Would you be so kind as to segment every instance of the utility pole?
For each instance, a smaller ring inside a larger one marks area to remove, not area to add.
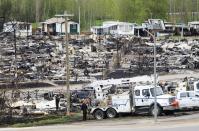
[[[79,36],[81,33],[81,9],[80,5],[81,5],[79,0],[76,0],[78,7],[78,12],[79,26]]]
[[[173,22],[176,23],[176,18],[175,11],[176,13],[175,5],[175,1],[172,0],[173,8],[173,14],[174,12],[173,18]]]
[[[157,122],[157,89],[156,91],[157,85],[157,62],[156,58],[157,60],[156,55],[157,55],[156,46],[156,41],[157,43],[156,34],[158,32],[154,32],[154,34],[145,29],[144,30],[153,38],[154,44],[153,49],[154,47],[154,53],[153,51],[154,55],[154,121]]]
[[[198,13],[199,9],[198,11],[199,7],[198,3],[199,5],[198,1],[199,0],[196,1],[197,9],[197,21],[198,19]]]
[[[119,68],[120,66],[120,62],[119,49],[119,40],[116,39],[116,46],[117,50],[116,59],[117,60],[116,63],[116,68]]]
[[[18,73],[17,64],[17,47],[16,43],[17,45],[16,40],[16,29],[17,23],[13,23],[14,35],[14,48],[15,52],[14,63],[15,71],[14,82],[15,90],[17,90],[17,84],[18,78],[18,74],[17,71]]]
[[[170,19],[173,23],[172,14],[172,0],[170,0],[170,2],[169,7],[170,5],[169,11]]]
[[[81,12],[80,3],[78,1],[79,9],[78,7],[79,13],[79,36],[81,33]]]
[[[131,112],[134,113],[135,111],[135,95],[134,91],[135,93],[134,89],[136,85],[136,83],[130,83],[129,91],[130,93],[130,104]]]
[[[154,42],[154,97],[155,95],[154,100],[155,103],[154,104],[155,111],[154,118],[155,122],[157,122],[157,78],[156,65],[157,65],[156,60],[156,53],[157,55],[156,48],[156,35],[155,33],[153,38]]]
[[[35,15],[36,24],[38,24],[39,20],[39,16],[40,4],[40,0],[35,0],[36,4],[35,2],[36,6],[36,17]]]
[[[65,19],[65,44],[66,56],[65,60],[66,64],[65,62],[66,66],[66,79],[67,95],[67,115],[70,115],[70,107],[71,103],[70,98],[70,85],[69,81],[70,77],[70,69],[69,65],[70,67],[69,60],[69,41],[68,26],[68,18],[74,16],[73,14],[69,14],[65,11],[63,15],[54,15],[57,17],[64,17]]]

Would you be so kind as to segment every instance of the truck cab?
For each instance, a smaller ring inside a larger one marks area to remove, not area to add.
[[[137,110],[142,109],[142,110],[144,109],[150,113],[148,114],[154,115],[154,107],[155,93],[155,89],[153,85],[146,85],[142,86],[136,86],[134,90],[134,92],[135,106]],[[164,94],[163,91],[161,87],[157,86],[156,88],[157,104],[158,115],[159,115],[164,112],[164,113],[173,112],[176,108],[177,110],[177,105],[173,103],[177,102],[175,101],[175,97],[168,94]]]
[[[194,91],[181,91],[183,92],[178,92],[176,96],[177,100],[179,104],[179,108],[182,110],[187,109],[199,108],[199,95]]]

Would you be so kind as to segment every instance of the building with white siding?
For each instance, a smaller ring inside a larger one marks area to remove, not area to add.
[[[102,26],[93,26],[91,29],[91,31],[93,34],[100,35],[112,34],[113,35],[134,35],[134,29],[136,25],[135,23],[122,22],[116,21],[107,21],[103,22]]]
[[[54,17],[49,19],[48,18],[45,22],[41,22],[42,26],[42,31],[44,34],[57,35],[64,35],[65,33],[65,19],[63,18],[58,18]],[[78,34],[80,30],[80,28],[79,23],[69,20],[68,19],[67,31],[68,33],[73,34]]]

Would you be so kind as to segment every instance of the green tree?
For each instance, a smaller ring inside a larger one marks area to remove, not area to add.
[[[65,10],[76,15],[72,18],[76,21],[78,21],[78,6],[81,6],[81,25],[86,31],[91,25],[99,24],[103,21],[108,20],[117,20],[124,21],[141,23],[149,18],[156,18],[165,19],[169,21],[180,22],[185,22],[193,20],[199,20],[199,13],[195,13],[199,11],[199,0],[0,0],[0,16],[4,16],[7,19],[15,19],[21,21],[28,21],[30,22],[43,21],[48,18],[52,17],[56,14],[62,14]],[[168,15],[168,13],[173,13],[172,15]]]

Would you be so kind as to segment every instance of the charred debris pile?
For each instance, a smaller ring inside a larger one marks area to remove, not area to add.
[[[115,37],[109,36],[97,42],[90,38],[80,39],[71,39],[69,47],[70,53],[70,83],[76,83],[89,82],[93,80],[100,79],[130,77],[140,75],[148,75],[152,73],[154,56],[153,55],[153,44],[150,40],[136,37]],[[18,38],[14,39],[12,35],[1,35],[0,44],[0,83],[13,83],[14,81],[21,82],[53,82],[56,84],[65,84],[65,59],[66,55],[65,47],[65,43],[62,37],[36,36],[32,36],[28,38]],[[186,40],[186,39],[178,41],[167,39],[169,40],[159,40],[156,47],[157,51],[157,68],[158,72],[169,72],[175,69],[199,69],[199,51],[198,40]]]

